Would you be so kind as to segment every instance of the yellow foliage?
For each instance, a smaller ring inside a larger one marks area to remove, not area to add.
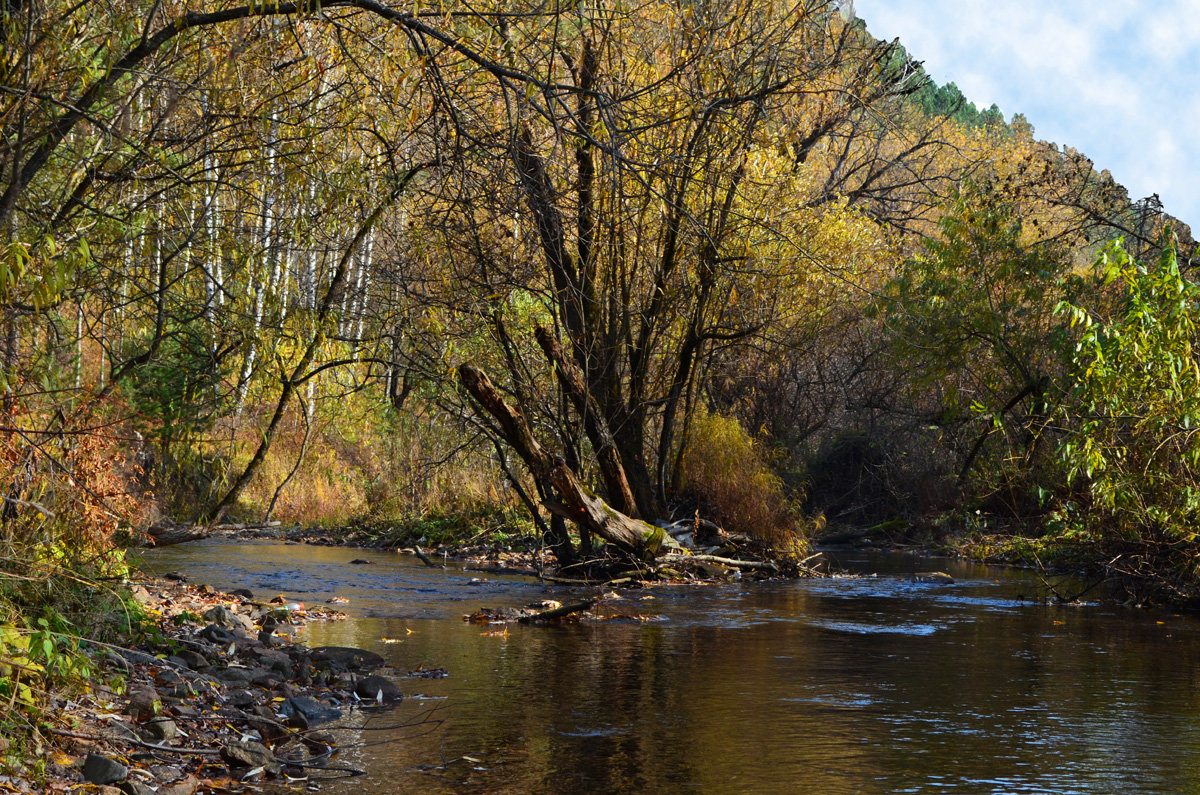
[[[796,533],[796,520],[782,480],[771,470],[761,447],[737,421],[700,409],[693,419],[682,462],[682,477],[684,493],[701,501],[727,531],[744,533],[774,544],[784,543]]]

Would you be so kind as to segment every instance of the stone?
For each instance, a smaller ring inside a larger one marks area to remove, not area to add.
[[[309,731],[300,736],[301,742],[307,747],[311,754],[318,755],[330,753],[337,745],[337,739],[330,733],[322,731]]]
[[[306,728],[334,720],[342,716],[342,712],[336,708],[330,707],[310,698],[297,696],[287,699],[281,706],[280,711],[290,720],[302,728]]]
[[[254,684],[259,685],[266,685],[275,678],[270,672],[260,668],[246,668],[231,667],[219,670],[212,674],[220,681],[229,685]]]
[[[235,630],[240,629],[257,633],[257,629],[250,618],[235,612],[224,605],[217,605],[204,613],[203,618],[212,624],[226,629]]]
[[[128,768],[115,760],[95,754],[88,754],[83,767],[83,775],[86,781],[93,784],[102,785],[111,784],[125,779],[128,774]]]
[[[328,668],[340,667],[346,670],[361,670],[380,667],[385,664],[385,659],[376,653],[351,647],[325,646],[311,649],[311,661],[315,666]]]
[[[288,729],[280,723],[273,710],[264,704],[254,706],[248,710],[245,717],[246,721],[253,729],[257,730],[262,737],[268,740],[273,740],[284,735]]]
[[[726,577],[733,573],[734,569],[717,563],[701,562],[693,565],[697,573],[704,578],[711,579]]]
[[[255,702],[254,696],[249,691],[241,690],[230,694],[226,703],[238,708],[243,709],[253,706]]]
[[[147,772],[151,774],[156,782],[171,782],[181,779],[184,775],[182,767],[177,765],[154,764],[147,767]]]
[[[260,687],[269,689],[274,687],[282,676],[278,672],[258,667],[250,668],[251,678],[251,683]]]
[[[715,546],[721,544],[721,529],[714,523],[705,519],[701,519],[694,525],[694,543],[699,546]]]
[[[171,740],[178,736],[179,732],[178,726],[172,719],[159,717],[151,720],[143,726],[143,730],[146,736],[151,742],[162,743]]]
[[[280,768],[272,752],[259,742],[252,741],[228,744],[220,749],[220,756],[231,768],[244,769],[263,767],[268,774],[272,776],[278,775]]]
[[[390,680],[378,675],[372,675],[359,680],[355,685],[354,694],[367,701],[376,701],[380,699],[382,693],[382,703],[393,703],[401,701],[403,697],[399,687]]]
[[[201,782],[195,776],[189,775],[181,781],[172,784],[168,786],[163,786],[159,788],[158,795],[194,795],[199,788]]]
[[[192,670],[201,670],[208,667],[211,664],[205,656],[194,650],[184,648],[179,651],[173,656],[184,663],[186,667]]]
[[[264,648],[255,650],[253,655],[258,661],[262,667],[277,674],[282,678],[291,678],[295,672],[295,667],[290,657],[282,651]]]
[[[192,698],[200,692],[197,687],[191,683],[186,682],[182,682],[163,689],[163,697],[175,700],[184,700]]]
[[[106,734],[118,740],[122,740],[127,741],[131,740],[135,741],[139,739],[136,729],[129,724],[122,721],[112,720]]]
[[[119,786],[119,790],[126,795],[156,795],[156,790],[147,785],[137,781],[131,780],[123,781]]]
[[[184,681],[183,676],[174,669],[168,668],[163,668],[155,677],[155,681],[157,685],[171,685],[178,684]]]
[[[206,640],[221,646],[227,646],[237,642],[241,639],[228,629],[215,624],[211,624],[200,631],[199,635]]]
[[[147,720],[159,714],[162,709],[162,702],[159,694],[153,687],[142,687],[131,690],[128,694],[128,704],[125,712],[140,721]]]
[[[229,591],[230,595],[237,596],[248,600],[254,598],[253,592],[245,588],[239,588]]]

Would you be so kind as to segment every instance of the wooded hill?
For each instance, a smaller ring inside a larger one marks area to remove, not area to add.
[[[618,547],[639,544],[580,516],[591,499],[635,521],[699,514],[777,545],[821,522],[899,527],[919,539],[999,528],[1112,550],[1117,542],[1171,556],[1171,571],[1186,581],[1195,525],[1193,287],[1183,266],[1195,243],[1153,200],[1136,201],[1079,152],[1037,140],[1025,119],[973,109],[953,86],[936,87],[900,44],[880,42],[831,0],[393,6],[373,0],[252,4],[115,1],[102,7],[6,0],[0,68],[0,207],[6,556],[90,553],[161,518],[414,521],[431,511],[523,510],[564,557],[599,534]]]

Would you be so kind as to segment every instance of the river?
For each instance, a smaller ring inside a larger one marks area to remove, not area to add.
[[[368,770],[368,776],[324,784],[330,793],[463,792],[580,793],[605,792],[1002,793],[1200,793],[1200,622],[1196,617],[1109,605],[1061,606],[1037,599],[1044,588],[1032,573],[953,562],[851,552],[841,562],[865,577],[619,590],[602,611],[630,618],[566,626],[510,625],[506,634],[461,619],[480,607],[521,606],[546,599],[564,601],[597,591],[548,586],[531,579],[426,567],[409,557],[352,549],[211,540],[148,552],[143,566],[151,572],[179,571],[220,589],[246,587],[263,596],[282,593],[312,604],[340,596],[348,621],[310,624],[301,635],[311,645],[351,645],[378,651],[399,672],[446,668],[445,678],[401,678],[406,700],[393,710],[352,714],[338,732],[344,748],[336,763]],[[933,567],[954,575],[953,585],[915,583],[907,575]]]

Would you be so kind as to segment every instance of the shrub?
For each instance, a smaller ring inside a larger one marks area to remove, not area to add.
[[[1069,478],[1086,489],[1086,504],[1070,511],[1090,510],[1091,525],[1113,539],[1139,541],[1156,540],[1195,542],[1200,510],[1200,362],[1195,346],[1200,304],[1200,286],[1186,280],[1179,268],[1174,248],[1166,246],[1157,265],[1143,268],[1117,242],[1102,252],[1096,264],[1105,285],[1117,285],[1123,297],[1112,319],[1105,319],[1075,305],[1064,303],[1059,308],[1082,333],[1074,355],[1072,403],[1063,422],[1074,427],[1060,448],[1060,458]]]
[[[682,496],[696,501],[729,531],[744,533],[772,543],[783,543],[796,533],[796,517],[782,480],[772,471],[762,448],[737,421],[700,409],[692,420],[681,464]]]

